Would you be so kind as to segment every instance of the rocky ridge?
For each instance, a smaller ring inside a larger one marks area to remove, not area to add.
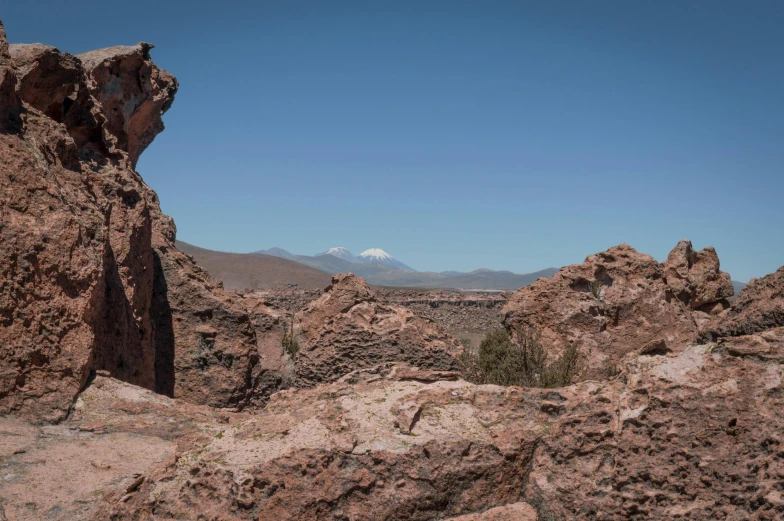
[[[612,367],[628,353],[641,350],[680,350],[697,339],[700,324],[729,307],[727,300],[734,291],[728,274],[720,271],[718,255],[711,247],[695,253],[689,241],[681,241],[662,264],[624,243],[586,258],[583,264],[564,267],[551,278],[541,279],[513,294],[506,305],[504,324],[513,331],[521,325],[539,330],[546,349],[558,354],[570,343],[576,343],[584,361],[583,378],[601,378],[606,368]]]

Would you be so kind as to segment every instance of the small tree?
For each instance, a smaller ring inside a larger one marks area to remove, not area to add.
[[[511,385],[542,388],[566,386],[578,372],[578,354],[576,345],[570,344],[558,358],[548,363],[548,356],[541,343],[538,331],[532,328],[522,326],[515,329],[514,341],[505,329],[498,329],[488,332],[475,354],[466,349],[460,357],[465,378],[476,383],[489,383],[499,385]]]

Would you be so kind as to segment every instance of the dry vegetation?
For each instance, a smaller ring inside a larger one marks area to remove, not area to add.
[[[541,344],[539,334],[535,329],[521,327],[516,329],[513,337],[504,329],[497,329],[489,332],[481,343],[476,353],[466,348],[460,357],[465,378],[475,383],[487,383],[499,385],[511,385],[527,387],[549,388],[569,385],[579,369],[577,346],[573,344],[568,347],[562,355],[551,361]]]

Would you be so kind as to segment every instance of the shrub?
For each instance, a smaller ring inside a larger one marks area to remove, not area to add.
[[[589,284],[589,288],[591,293],[595,299],[600,300],[601,298],[601,290],[605,283],[601,280],[595,280]]]
[[[467,380],[477,383],[489,383],[499,385],[510,385],[545,388],[569,385],[578,371],[578,355],[576,345],[571,344],[561,356],[550,362],[547,354],[541,344],[538,332],[532,328],[520,327],[515,330],[514,340],[505,329],[490,330],[480,345],[476,354],[467,349],[460,356],[464,376]]]
[[[293,329],[293,322],[292,322],[287,332],[285,332],[282,341],[284,352],[288,353],[293,358],[298,352],[300,348],[299,344],[295,337]]]

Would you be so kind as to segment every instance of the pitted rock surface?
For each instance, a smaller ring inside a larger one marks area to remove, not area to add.
[[[318,299],[310,303],[295,316],[293,332],[300,348],[294,359],[298,385],[309,386],[321,382],[332,381],[355,370],[376,365],[380,363],[398,361],[425,368],[449,370],[459,370],[459,364],[456,359],[460,349],[459,342],[430,320],[418,316],[403,306],[382,304],[376,298],[364,280],[352,274],[341,274],[333,277],[332,283]]]
[[[225,416],[100,376],[77,403],[78,414],[62,427],[81,429],[70,443],[91,445],[112,432],[120,454],[133,433],[151,448],[162,441],[160,461],[137,460],[145,480],[128,494],[133,475],[110,474],[100,484],[103,499],[91,506],[91,520],[213,519],[240,520],[425,519],[486,519],[497,509],[535,511],[540,519],[677,519],[778,520],[784,515],[782,445],[784,393],[784,344],[769,342],[767,359],[739,354],[715,345],[693,346],[676,355],[628,355],[621,363],[622,373],[612,381],[582,383],[560,389],[528,389],[471,384],[444,373],[427,378],[424,371],[389,364],[348,374],[340,381],[310,389],[282,391],[273,395],[266,410]],[[28,452],[7,457],[11,487],[0,488],[0,500],[23,487],[28,474],[13,470],[36,460],[48,443],[68,443],[67,437],[31,442],[10,435],[5,441],[21,440]],[[50,484],[92,463],[73,459],[68,468],[48,467]]]
[[[175,229],[172,220],[161,213],[157,197],[134,169],[139,154],[163,128],[161,116],[170,106],[178,86],[176,79],[150,61],[150,44],[112,48],[74,56],[45,45],[8,45],[0,31],[0,262],[0,413],[12,412],[41,421],[61,421],[77,394],[95,370],[105,370],[121,380],[197,402],[224,407],[240,407],[254,399],[258,357],[255,334],[241,299],[224,293],[217,282],[174,248]]]
[[[719,271],[718,258],[712,248],[695,253],[688,241],[681,241],[663,264],[625,244],[620,245],[590,256],[581,264],[564,267],[551,278],[539,280],[513,294],[505,308],[505,325],[513,331],[522,324],[540,330],[543,344],[548,351],[558,355],[569,343],[576,343],[583,360],[582,378],[604,378],[606,367],[614,366],[626,353],[637,352],[655,343],[665,350],[680,350],[697,339],[698,322],[710,319],[704,310],[712,305],[725,306],[726,297],[732,295],[732,286],[728,274]]]
[[[704,324],[700,333],[700,340],[704,342],[713,341],[720,337],[728,337],[753,334],[772,328],[784,326],[784,265],[775,272],[760,278],[753,279],[741,291],[729,310],[725,313]]]

